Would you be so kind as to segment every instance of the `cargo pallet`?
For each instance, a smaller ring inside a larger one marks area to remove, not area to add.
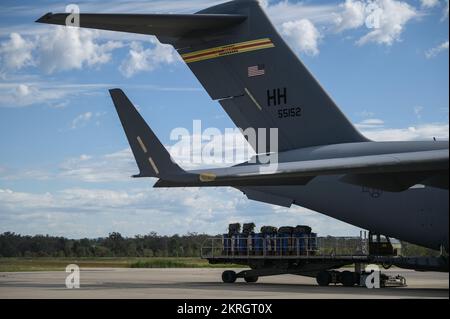
[[[232,270],[227,270],[222,273],[222,281],[226,283],[234,283],[238,278],[242,278],[249,283],[255,283],[259,277],[285,274],[289,274],[315,277],[317,282],[321,286],[326,286],[330,284],[341,284],[348,287],[353,286],[364,286],[366,277],[370,274],[364,270],[366,264],[379,263],[386,269],[397,263],[403,257],[391,256],[373,256],[368,254],[369,243],[367,239],[360,237],[311,237],[307,236],[299,237],[274,236],[265,238],[257,238],[250,236],[238,236],[233,237],[211,238],[205,241],[201,250],[201,257],[208,260],[210,264],[233,264],[244,265],[250,268],[237,273]],[[388,276],[380,273],[380,286],[385,287],[397,287],[406,286],[406,279],[400,275],[394,276]],[[354,271],[341,271],[333,270],[352,264],[356,265]]]

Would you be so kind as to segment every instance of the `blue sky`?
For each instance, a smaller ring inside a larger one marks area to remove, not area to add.
[[[68,30],[53,26],[34,24],[34,20],[49,11],[62,12],[70,2],[52,1],[15,1],[3,0],[0,7],[0,232],[11,231],[27,234],[47,233],[72,237],[103,236],[114,230],[129,235],[154,231],[164,234],[195,232],[223,233],[228,222],[254,221],[260,226],[264,224],[282,225],[309,224],[322,234],[358,234],[357,228],[299,207],[287,209],[249,201],[239,191],[225,188],[157,190],[152,188],[154,180],[133,180],[128,177],[137,171],[107,90],[116,87],[123,88],[167,147],[176,143],[168,138],[175,127],[192,128],[193,119],[202,120],[203,127],[216,127],[222,130],[234,126],[217,102],[213,102],[173,49],[158,42],[150,36],[87,30]],[[367,1],[263,1],[262,5],[281,34],[350,119],[365,135],[376,140],[399,140],[448,139],[449,76],[448,37],[448,1],[436,0],[406,1],[376,0],[381,16],[380,29],[368,29],[365,24]],[[77,2],[82,12],[145,12],[190,13],[208,6],[212,1],[127,1],[111,0],[107,2],[83,1]]]

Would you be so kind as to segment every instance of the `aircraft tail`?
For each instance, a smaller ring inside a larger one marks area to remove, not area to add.
[[[279,151],[284,151],[311,146],[367,141],[349,121],[317,81],[280,36],[256,0],[236,0],[200,11],[199,14],[224,14],[242,16],[247,16],[246,20],[229,30],[222,37],[214,36],[194,40],[183,39],[173,44],[189,67],[213,99],[218,101],[237,126],[244,130],[248,128],[265,128],[267,133],[264,152],[270,150],[267,146],[270,141],[268,135],[270,128],[278,128]],[[251,145],[260,154],[257,145],[262,136],[258,136],[258,142]]]
[[[140,172],[139,174],[132,177],[148,177],[169,178],[172,176],[186,174],[177,164],[173,162],[170,155],[127,97],[121,89],[113,89],[109,91],[126,135]]]

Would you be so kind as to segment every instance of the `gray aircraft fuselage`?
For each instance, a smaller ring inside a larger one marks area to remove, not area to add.
[[[430,248],[438,249],[442,244],[448,252],[448,236],[449,228],[448,223],[449,205],[448,190],[419,185],[402,192],[393,192],[383,191],[362,186],[356,186],[340,181],[341,175],[317,176],[306,185],[292,186],[260,186],[247,188],[282,197],[289,197],[294,199],[294,204],[313,210],[362,228]],[[368,142],[330,145],[306,148],[279,153],[279,162],[286,162],[325,158],[371,155],[389,153],[396,153],[443,149],[448,149],[448,142],[425,141],[427,142]]]

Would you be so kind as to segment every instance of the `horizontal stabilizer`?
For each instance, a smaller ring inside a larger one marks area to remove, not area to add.
[[[191,34],[197,36],[203,32],[211,33],[212,31],[227,28],[239,24],[245,20],[246,16],[239,15],[217,14],[99,14],[81,13],[79,15],[80,27],[125,32],[177,38]],[[68,13],[47,13],[35,22],[58,25],[67,25],[66,20],[70,14]]]
[[[248,176],[247,174],[240,177],[236,176],[222,177],[217,180],[213,173],[207,172],[203,174],[196,171],[189,171],[189,173],[195,173],[198,178],[180,181],[166,180],[161,179],[156,182],[154,186],[156,188],[183,187],[210,187],[231,186],[235,187],[250,186],[262,186],[260,185],[268,186],[305,185],[312,180],[315,176],[299,177],[295,176],[291,178],[282,176],[277,176],[273,177],[268,175],[263,175],[259,176],[255,175]],[[211,180],[205,180],[202,176],[211,174]]]
[[[428,151],[399,153],[324,159],[279,163],[270,171],[263,165],[242,165],[221,169],[222,168],[189,172],[200,178],[194,180],[172,181],[159,180],[154,187],[213,186],[231,186],[235,187],[246,186],[305,185],[317,176],[330,175],[344,175],[342,182],[358,185],[369,186],[393,192],[402,191],[418,183],[444,172],[448,173],[448,150],[434,150]],[[433,183],[445,185],[445,180]]]

